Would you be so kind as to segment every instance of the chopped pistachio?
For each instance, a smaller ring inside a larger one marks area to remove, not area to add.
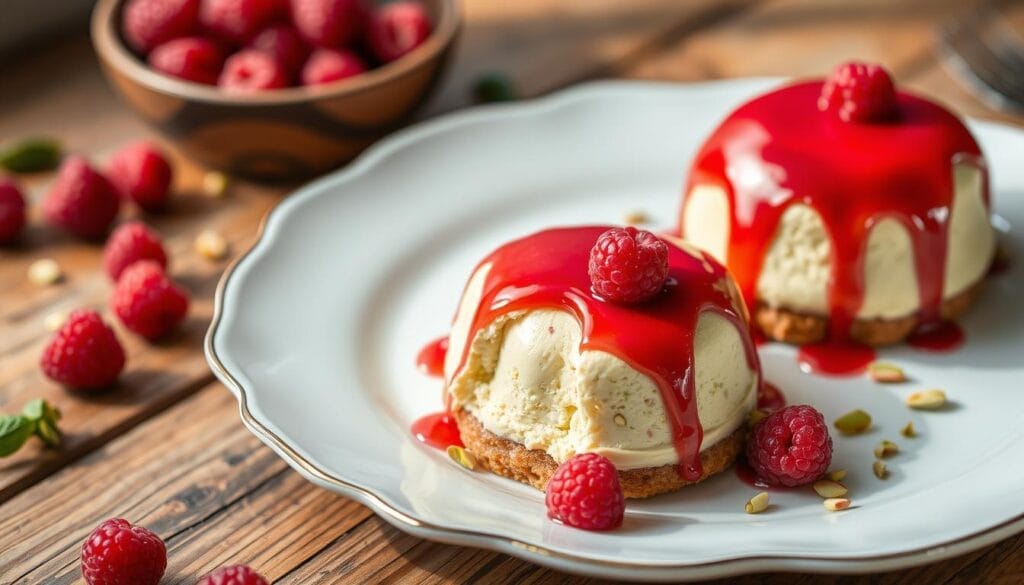
[[[228,253],[228,244],[225,238],[217,232],[212,230],[205,230],[197,236],[195,243],[195,248],[198,253],[209,260],[216,261],[224,259]]]
[[[830,480],[838,482],[844,480],[848,472],[844,469],[840,469],[827,473],[825,477]]]
[[[835,427],[844,434],[852,435],[861,433],[870,428],[872,420],[870,415],[865,410],[857,409],[843,415],[834,422]]]
[[[848,489],[839,482],[826,479],[817,481],[813,484],[813,488],[818,495],[824,498],[836,498],[844,496],[848,493]]]
[[[38,286],[48,286],[59,282],[63,277],[63,272],[59,264],[53,259],[46,258],[34,261],[28,268],[28,277],[29,281]]]
[[[471,453],[463,448],[456,445],[449,445],[446,450],[447,453],[450,458],[461,466],[469,470],[475,469],[476,465],[476,459]]]
[[[875,457],[880,459],[892,456],[898,453],[899,449],[898,445],[891,441],[887,440],[883,440],[875,447],[874,452]]]
[[[876,361],[871,363],[868,367],[868,375],[874,381],[880,383],[900,383],[905,382],[907,378],[903,370],[894,364]]]
[[[905,437],[910,438],[914,438],[918,436],[917,432],[912,421],[909,422],[901,429],[900,434]]]
[[[846,498],[829,498],[824,500],[823,504],[827,511],[839,511],[847,509],[852,502]]]
[[[745,503],[745,512],[748,514],[757,514],[762,512],[768,508],[769,504],[769,494],[766,492],[760,492]]]
[[[879,479],[886,479],[889,473],[887,467],[885,463],[881,461],[875,461],[873,464],[873,472],[875,476]]]
[[[946,396],[943,390],[935,389],[928,389],[910,394],[906,399],[906,405],[913,409],[924,410],[935,410],[944,406],[946,402]]]

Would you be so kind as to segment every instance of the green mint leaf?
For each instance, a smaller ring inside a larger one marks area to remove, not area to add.
[[[15,452],[32,436],[36,429],[36,423],[26,417],[19,415],[8,415],[0,417],[0,457],[5,457]]]
[[[44,411],[45,401],[42,399],[38,398],[31,401],[25,405],[22,411],[22,415],[33,421],[38,421],[44,417]]]
[[[473,97],[479,103],[486,103],[512,101],[517,99],[518,95],[514,85],[509,77],[499,72],[492,72],[481,75],[474,84],[473,89]]]
[[[47,419],[44,418],[38,422],[34,433],[48,446],[53,447],[59,446],[61,439],[60,433],[56,426]]]
[[[57,167],[61,157],[61,149],[59,143],[51,139],[39,138],[33,138],[20,141],[0,151],[0,167],[16,173],[27,173],[51,170]]]

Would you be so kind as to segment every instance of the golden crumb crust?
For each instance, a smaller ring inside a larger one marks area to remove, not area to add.
[[[476,417],[461,407],[454,412],[465,448],[472,453],[480,465],[496,474],[531,485],[542,491],[558,465],[552,457],[544,451],[527,449],[524,445],[496,435],[486,430]],[[743,449],[746,429],[744,424],[739,429],[700,455],[704,474],[695,482],[686,481],[681,478],[676,463],[655,467],[620,470],[618,474],[626,498],[643,498],[674,491],[728,469]]]
[[[826,337],[828,322],[827,317],[796,312],[786,309],[769,307],[760,302],[754,312],[754,321],[767,338],[797,345],[801,345],[818,342]],[[856,319],[851,327],[851,338],[871,346],[883,346],[899,343],[912,333],[918,324],[918,319],[916,315],[892,319]],[[943,303],[941,311],[943,319],[954,320],[961,316],[978,297],[983,287],[983,279]]]

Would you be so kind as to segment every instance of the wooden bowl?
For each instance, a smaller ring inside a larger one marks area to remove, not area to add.
[[[241,176],[261,180],[296,180],[319,174],[344,164],[382,136],[406,124],[437,83],[451,53],[462,23],[456,0],[421,0],[434,20],[434,30],[426,42],[398,60],[355,77],[315,87],[297,87],[244,95],[226,93],[214,87],[181,80],[154,71],[127,47],[120,32],[121,10],[125,0],[99,0],[93,12],[91,27],[93,43],[110,83],[130,106],[187,155],[208,166]]]

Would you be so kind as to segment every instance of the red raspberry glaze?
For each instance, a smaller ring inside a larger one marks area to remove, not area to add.
[[[589,273],[594,292],[613,302],[631,303],[644,302],[656,297],[664,286],[668,275],[668,248],[665,242],[650,232],[628,227],[610,229],[600,236],[590,252]]]
[[[605,457],[592,453],[584,453],[573,456],[558,467],[546,486],[546,505],[549,518],[576,528],[598,531],[618,528],[622,524],[625,506],[623,493],[615,466]]]
[[[826,472],[831,461],[832,441],[826,424],[820,412],[807,404],[786,407],[771,414],[755,426],[747,442],[747,458],[750,465],[759,478],[768,484],[792,487],[814,482]]]
[[[81,566],[84,579],[90,585],[157,585],[166,569],[167,558],[165,545],[159,537],[144,527],[132,525],[124,519],[114,518],[101,523],[89,536],[83,544],[81,552]]]
[[[107,326],[95,311],[81,310],[72,313],[61,329],[57,331],[44,349],[40,363],[43,373],[49,378],[72,389],[86,391],[104,388],[112,384],[124,368],[125,354],[112,329]]]

